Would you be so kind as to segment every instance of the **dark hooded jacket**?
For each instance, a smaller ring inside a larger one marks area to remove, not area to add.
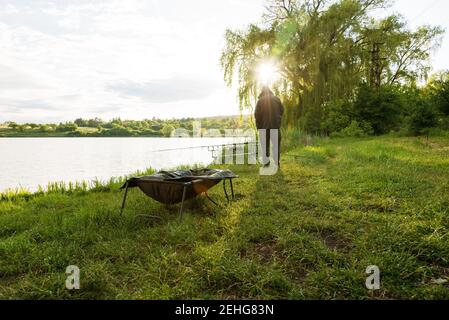
[[[255,112],[255,116],[257,129],[280,129],[281,125],[281,120],[284,112],[284,108],[280,99],[273,94],[270,90],[264,90],[259,97],[256,107]]]

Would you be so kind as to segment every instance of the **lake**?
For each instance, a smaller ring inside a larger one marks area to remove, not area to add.
[[[213,162],[213,156],[207,147],[197,148],[203,146],[221,145],[232,142],[232,138],[0,138],[0,192],[7,189],[24,188],[31,191],[36,191],[39,185],[45,187],[50,182],[70,182],[99,180],[104,181],[112,177],[117,177],[131,174],[139,170],[144,170],[151,167],[158,170],[163,169],[171,169],[180,165],[186,165],[201,164],[205,166]]]

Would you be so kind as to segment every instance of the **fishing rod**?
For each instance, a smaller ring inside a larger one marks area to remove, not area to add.
[[[257,145],[256,141],[252,143],[248,142],[243,142],[245,143],[232,143],[228,144],[210,145],[198,146],[179,148],[165,149],[155,150],[150,152],[165,152],[183,150],[200,149],[207,148],[218,148],[222,147],[239,146],[244,145],[242,146],[251,145]]]

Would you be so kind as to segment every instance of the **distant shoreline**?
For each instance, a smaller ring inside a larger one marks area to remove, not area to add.
[[[40,124],[30,123],[20,124],[13,122],[6,122],[0,126],[0,138],[51,138],[92,137],[102,138],[105,137],[134,137],[157,138],[170,137],[173,131],[179,129],[189,132],[202,132],[202,130],[217,130],[224,135],[226,129],[239,129],[246,130],[252,128],[251,122],[249,118],[231,117],[223,117],[196,119],[164,120],[155,119],[139,120],[141,121],[116,119],[106,122],[99,118],[91,119],[83,119],[79,118],[72,122],[61,123],[57,124]]]
[[[103,139],[111,138],[126,139],[132,138],[139,139],[147,138],[162,139],[217,139],[222,139],[226,137],[168,137],[134,136],[82,136],[78,137],[74,136],[0,136],[0,140],[3,139],[34,139],[38,138],[53,139],[59,138],[60,139]],[[247,138],[244,136],[235,136],[232,138]]]

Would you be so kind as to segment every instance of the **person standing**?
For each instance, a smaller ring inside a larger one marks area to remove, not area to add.
[[[270,162],[270,151],[271,149],[270,144],[275,151],[277,148],[277,158],[275,162],[278,167],[280,167],[280,150],[281,136],[280,131],[282,119],[284,112],[284,108],[280,99],[274,95],[268,86],[264,86],[260,95],[259,96],[255,111],[256,126],[259,132],[259,137],[262,142],[262,157],[264,166],[269,166]],[[277,130],[277,140],[275,133]]]

